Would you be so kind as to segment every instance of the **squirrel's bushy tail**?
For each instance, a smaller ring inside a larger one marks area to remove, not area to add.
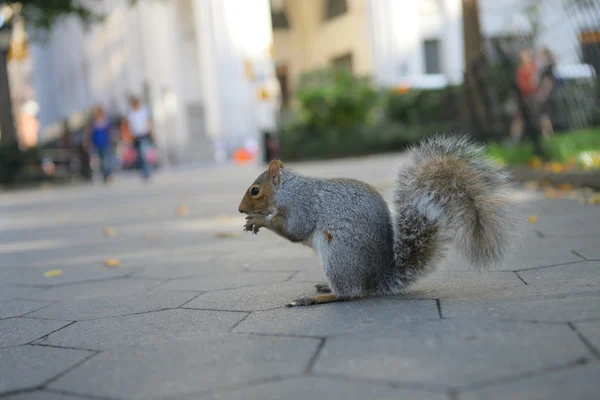
[[[409,160],[399,171],[394,190],[395,222],[395,234],[394,247],[395,257],[394,278],[384,292],[397,292],[432,269],[443,255],[448,244],[455,243],[460,253],[476,268],[484,268],[501,260],[511,244],[517,226],[513,206],[508,200],[509,174],[486,157],[484,148],[474,144],[466,137],[459,135],[445,136],[437,135],[424,140],[410,151]]]

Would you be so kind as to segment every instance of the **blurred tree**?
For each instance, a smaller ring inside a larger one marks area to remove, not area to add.
[[[463,22],[463,27],[465,59],[465,67],[468,67],[472,60],[480,55],[483,43],[480,26],[480,18],[479,13],[478,0],[462,0]]]
[[[82,22],[87,25],[97,20],[101,19],[101,16],[94,12],[82,2],[77,0],[22,0],[18,1],[5,1],[7,5],[19,8],[21,14],[29,26],[46,31],[50,30],[54,24],[62,18],[72,15],[79,17]]]
[[[54,24],[64,17],[72,15],[77,16],[86,27],[91,23],[102,18],[79,0],[34,0],[0,1],[0,28],[10,33],[11,29],[11,20],[16,15],[23,18],[26,24],[37,32],[49,32]],[[9,145],[17,141],[17,137],[12,112],[12,106],[9,91],[8,74],[6,65],[8,58],[8,49],[0,49],[0,88],[2,88],[2,95],[0,99],[0,132],[0,144]]]

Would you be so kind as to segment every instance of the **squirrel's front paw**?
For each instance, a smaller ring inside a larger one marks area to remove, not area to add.
[[[251,232],[255,234],[259,232],[260,227],[256,218],[252,217],[246,217],[247,222],[244,226],[244,231],[247,232]]]

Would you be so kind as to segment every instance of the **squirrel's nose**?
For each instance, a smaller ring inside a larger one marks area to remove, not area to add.
[[[238,209],[239,212],[243,214],[244,213],[245,213],[243,209],[242,208],[241,204]]]

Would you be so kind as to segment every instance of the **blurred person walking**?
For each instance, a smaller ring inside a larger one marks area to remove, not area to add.
[[[100,159],[104,182],[107,183],[113,180],[112,171],[113,163],[114,161],[112,148],[111,127],[111,123],[102,106],[98,106],[94,109],[94,113],[91,125],[92,142]]]
[[[149,150],[151,149],[153,141],[152,134],[152,124],[150,112],[147,106],[142,103],[140,99],[136,97],[132,97],[130,102],[131,108],[127,115],[127,121],[128,129],[133,137],[134,144],[139,160],[143,178],[147,180],[150,178],[151,170],[151,166],[148,157]]]

